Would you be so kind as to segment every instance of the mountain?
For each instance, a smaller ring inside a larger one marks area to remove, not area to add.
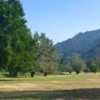
[[[88,59],[93,58],[98,55],[99,57],[100,55],[99,53],[100,49],[100,28],[99,30],[89,31],[82,33],[82,32],[77,34],[77,35],[72,38],[57,44],[55,46],[58,52],[61,56],[62,59],[65,60],[69,58],[67,57],[73,56],[71,55],[77,54],[86,59],[86,58]]]
[[[82,57],[86,59],[92,59],[98,57],[100,57],[100,39],[96,41],[95,41],[93,46],[86,52],[82,54]]]

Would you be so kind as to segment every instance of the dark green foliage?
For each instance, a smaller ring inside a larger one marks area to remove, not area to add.
[[[100,69],[98,65],[94,64],[92,64],[90,68],[91,70],[91,72],[100,72]]]
[[[96,58],[96,59],[89,61],[88,60],[87,67],[88,71],[91,72],[100,72],[100,58]]]
[[[35,55],[35,43],[32,38],[30,31],[27,27],[26,25],[26,21],[24,17],[24,13],[22,7],[22,6],[19,0],[2,0],[0,3],[0,67],[1,69],[5,69],[9,71],[11,75],[11,76],[15,76],[19,73],[17,72],[24,73],[34,70],[33,65],[34,67],[34,61],[36,56]]]

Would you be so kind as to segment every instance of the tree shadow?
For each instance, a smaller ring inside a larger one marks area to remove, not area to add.
[[[14,81],[12,77],[12,79],[10,78],[0,78],[0,82],[7,82]]]
[[[0,91],[0,100],[18,100],[16,99],[21,100],[100,100],[100,89],[96,89],[96,88],[94,89],[84,89],[68,90],[64,90],[48,91],[17,91],[9,92],[5,91],[5,92]]]

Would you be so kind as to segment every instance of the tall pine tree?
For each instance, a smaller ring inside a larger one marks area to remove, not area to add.
[[[33,70],[34,70],[34,64],[36,56],[35,55],[35,49],[34,44],[35,44],[32,38],[30,30],[28,29],[26,25],[26,21],[24,17],[24,12],[21,4],[19,0],[2,0],[0,3],[0,65],[1,69],[3,68],[9,71],[12,76],[16,76],[18,72],[24,73],[29,72]]]

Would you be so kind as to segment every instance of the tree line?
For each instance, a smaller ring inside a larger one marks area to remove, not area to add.
[[[78,74],[82,72],[89,73],[87,72],[92,72],[97,73],[95,72],[100,72],[100,58],[96,57],[96,58],[90,60],[86,60],[82,59],[79,55],[73,55],[71,58],[70,56],[68,60],[63,62],[61,61],[60,65],[61,63],[60,71],[64,72],[62,71],[69,72],[69,73],[76,72]]]
[[[74,71],[74,72],[79,73],[82,71],[89,72],[89,71],[96,72],[100,70],[100,65],[99,60],[97,64],[97,59],[91,62],[86,63],[83,59],[78,56],[73,56],[68,60],[62,63],[60,59],[60,57],[56,50],[52,40],[51,40],[43,33],[40,34],[40,36],[38,32],[33,33],[35,34],[34,35],[33,37],[32,34],[30,30],[26,25],[27,21],[25,18],[25,15],[21,4],[19,0],[0,0],[0,71],[4,71],[9,72],[9,75],[13,77],[15,77],[19,75],[24,75],[27,73],[28,73],[33,77],[36,71],[37,72],[45,74],[43,75],[45,76],[49,74],[51,74],[55,72],[70,72],[70,73]]]

